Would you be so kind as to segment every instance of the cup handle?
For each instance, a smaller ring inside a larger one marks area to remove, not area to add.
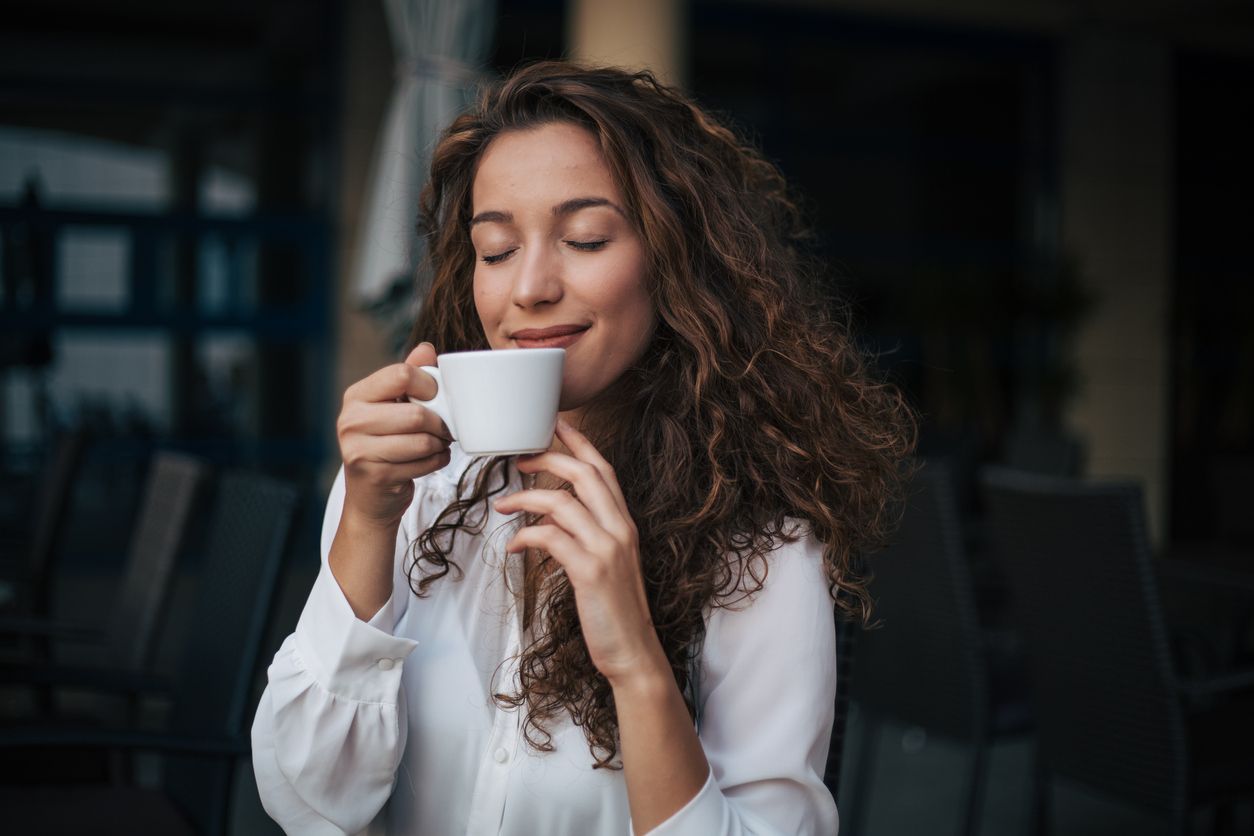
[[[425,407],[436,413],[445,423],[451,435],[456,439],[458,434],[444,393],[444,385],[439,369],[434,366],[423,366],[419,368],[433,378],[437,385],[437,392],[431,400],[423,400],[410,396],[409,400]]]

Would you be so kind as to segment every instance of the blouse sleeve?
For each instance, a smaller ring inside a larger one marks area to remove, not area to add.
[[[780,547],[769,556],[768,574],[763,589],[734,609],[715,609],[709,617],[701,664],[699,737],[712,770],[704,786],[689,803],[652,831],[649,836],[789,836],[838,833],[836,803],[822,781],[834,718],[836,675],[835,619],[818,541],[808,537]]]
[[[284,641],[268,670],[268,680],[252,728],[253,764],[264,809],[290,834],[353,834],[367,827],[390,797],[406,737],[406,715],[401,684],[402,664],[418,643],[392,634],[410,599],[400,568],[408,538],[403,525],[397,532],[395,594],[367,623],[356,618],[327,564],[327,557],[342,513],[345,489],[342,469],[328,499],[321,540],[322,565],[294,633]]]

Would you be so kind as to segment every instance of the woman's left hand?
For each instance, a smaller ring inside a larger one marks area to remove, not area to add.
[[[520,473],[547,472],[569,483],[575,491],[531,489],[519,491],[494,503],[500,513],[528,512],[546,518],[542,523],[521,528],[505,547],[511,554],[534,548],[545,551],[563,567],[573,588],[584,637],[594,666],[616,687],[634,677],[654,675],[668,667],[650,615],[642,574],[637,531],[612,467],[586,437],[559,418],[556,437],[569,449],[570,455],[555,450],[517,459]]]

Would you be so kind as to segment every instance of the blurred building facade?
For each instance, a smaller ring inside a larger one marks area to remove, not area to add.
[[[999,460],[1100,477],[1131,476],[1145,484],[1156,539],[1250,538],[1243,511],[1254,460],[1254,350],[1247,335],[1251,259],[1237,243],[1250,222],[1249,112],[1254,20],[1244,4],[1216,0],[1132,2],[857,0],[647,0],[499,0],[489,74],[527,59],[564,56],[653,69],[728,116],[758,140],[804,195],[821,248],[869,346],[916,401],[924,417],[925,450],[974,464]],[[325,479],[335,465],[333,419],[344,387],[396,357],[392,335],[354,296],[350,270],[360,246],[364,191],[396,67],[382,5],[375,2],[123,3],[17,0],[0,23],[0,224],[3,234],[0,394],[6,472],[29,475],[55,428],[79,421],[110,428],[118,458],[160,442],[303,477]],[[19,495],[5,500],[10,521],[21,520]]]

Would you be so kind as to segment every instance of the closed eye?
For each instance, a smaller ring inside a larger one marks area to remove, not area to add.
[[[600,250],[608,243],[608,239],[597,240],[584,242],[578,241],[565,241],[569,246],[579,251],[588,252]]]
[[[511,249],[501,253],[492,255],[485,255],[480,258],[482,262],[489,265],[501,262],[510,256],[515,250]]]

